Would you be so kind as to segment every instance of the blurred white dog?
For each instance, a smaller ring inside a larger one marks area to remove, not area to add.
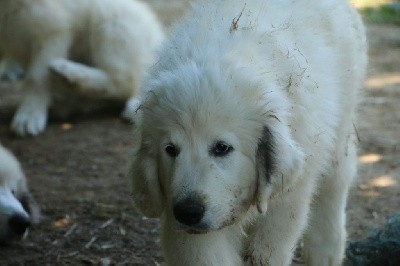
[[[289,265],[299,238],[304,234],[303,254],[307,265],[340,265],[343,255],[345,240],[345,208],[348,191],[356,172],[356,139],[354,126],[356,105],[366,66],[366,43],[363,25],[357,13],[346,0],[246,0],[215,0],[196,6],[193,13],[175,28],[170,39],[163,48],[156,63],[144,84],[145,92],[139,99],[136,113],[134,117],[137,146],[129,173],[133,181],[133,197],[138,208],[147,216],[161,216],[163,248],[167,265]]]
[[[145,4],[135,0],[45,0],[41,1],[21,0],[1,0],[0,5],[0,54],[16,63],[26,71],[22,87],[22,100],[12,122],[12,130],[19,135],[36,135],[45,129],[47,121],[47,112],[50,105],[62,110],[81,107],[85,108],[92,99],[105,99],[126,100],[136,92],[146,70],[153,61],[153,52],[163,39],[161,26],[153,13]],[[56,74],[51,76],[50,68]]]
[[[28,191],[26,179],[16,158],[0,144],[0,244],[10,244],[21,239],[30,225],[39,222],[39,209],[35,201]]]

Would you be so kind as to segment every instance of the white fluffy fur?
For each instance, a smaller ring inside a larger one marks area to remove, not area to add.
[[[85,96],[90,99],[107,99],[126,100],[136,93],[145,71],[153,61],[153,52],[163,38],[162,30],[158,21],[147,5],[135,0],[2,0],[0,4],[0,54],[17,63],[27,71],[22,86],[22,100],[12,122],[12,130],[19,135],[36,135],[45,129],[47,118],[47,108],[56,100],[62,100],[53,104],[60,109],[74,108],[80,104],[85,107],[88,102],[81,102]]]
[[[193,13],[173,30],[171,38],[164,46],[150,76],[144,83],[145,93],[140,97],[134,118],[136,147],[129,174],[133,181],[133,194],[136,205],[145,215],[162,217],[162,242],[167,265],[289,265],[299,238],[304,235],[303,255],[307,265],[340,265],[344,254],[345,234],[345,207],[348,190],[356,173],[356,155],[354,123],[356,105],[366,66],[366,43],[363,25],[357,13],[346,0],[246,0],[214,0],[195,6]],[[181,200],[197,194],[206,212],[198,224],[184,225],[177,221],[174,208]],[[215,156],[210,152],[219,140],[234,148],[224,156]],[[172,147],[179,147],[179,153],[174,157],[165,152]]]
[[[39,208],[28,190],[27,181],[19,163],[13,155],[0,144],[0,241],[1,243],[15,240],[15,238],[22,237],[15,234],[10,227],[10,218],[14,215],[18,215],[25,218],[33,223],[37,223],[39,220]]]

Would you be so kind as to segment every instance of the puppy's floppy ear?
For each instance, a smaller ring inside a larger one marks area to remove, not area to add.
[[[163,200],[160,184],[158,178],[158,172],[156,159],[151,156],[146,154],[146,151],[141,147],[138,152],[135,154],[129,170],[129,175],[132,181],[132,190],[134,202],[137,208],[145,215],[149,217],[158,217],[162,214],[163,206],[162,202]]]
[[[135,205],[143,214],[149,217],[158,217],[161,215],[163,208],[163,198],[159,180],[156,156],[152,154],[142,137],[142,132],[141,111],[139,106],[135,113],[133,118],[134,126],[134,139],[136,147],[133,153],[133,157],[129,169],[128,176],[132,182],[132,194]]]
[[[264,213],[267,211],[268,201],[271,195],[278,194],[298,180],[302,172],[302,168],[304,163],[304,154],[291,137],[289,130],[286,128],[278,126],[277,130],[272,130],[268,127],[264,127],[258,145],[256,153],[256,165],[258,174],[256,196],[255,201],[257,208],[260,213]]]
[[[267,206],[268,200],[271,194],[271,177],[275,159],[274,152],[274,146],[272,140],[272,136],[270,131],[267,127],[263,127],[263,131],[258,143],[256,154],[256,167],[257,177],[256,202],[257,210],[261,213],[265,213],[267,210]]]

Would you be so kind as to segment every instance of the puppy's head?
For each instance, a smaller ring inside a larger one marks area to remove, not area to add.
[[[36,203],[29,193],[27,189],[25,178],[20,168],[19,164],[13,156],[13,155],[0,146],[0,244],[11,244],[23,238],[31,224],[39,222],[39,209]]]
[[[177,228],[192,233],[203,233],[225,227],[241,220],[252,205],[262,213],[266,212],[268,200],[273,193],[279,193],[283,188],[292,184],[299,174],[303,159],[303,154],[292,138],[288,124],[287,103],[282,91],[260,78],[254,78],[254,70],[237,67],[231,64],[213,63],[201,65],[188,61],[172,71],[158,71],[154,78],[147,83],[148,92],[142,98],[134,118],[137,144],[130,170],[130,175],[133,181],[133,196],[138,207],[148,216],[158,216],[162,214],[169,219],[174,219]]]

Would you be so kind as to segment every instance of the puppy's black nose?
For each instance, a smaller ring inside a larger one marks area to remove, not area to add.
[[[18,214],[14,214],[8,221],[9,228],[11,229],[12,233],[17,234],[15,235],[21,236],[25,233],[26,229],[31,225],[31,221],[30,221],[29,217],[22,215]]]
[[[205,209],[204,205],[199,197],[189,197],[181,201],[174,205],[173,210],[174,215],[177,221],[178,221],[183,224],[190,226],[194,225],[200,222],[204,215]]]

